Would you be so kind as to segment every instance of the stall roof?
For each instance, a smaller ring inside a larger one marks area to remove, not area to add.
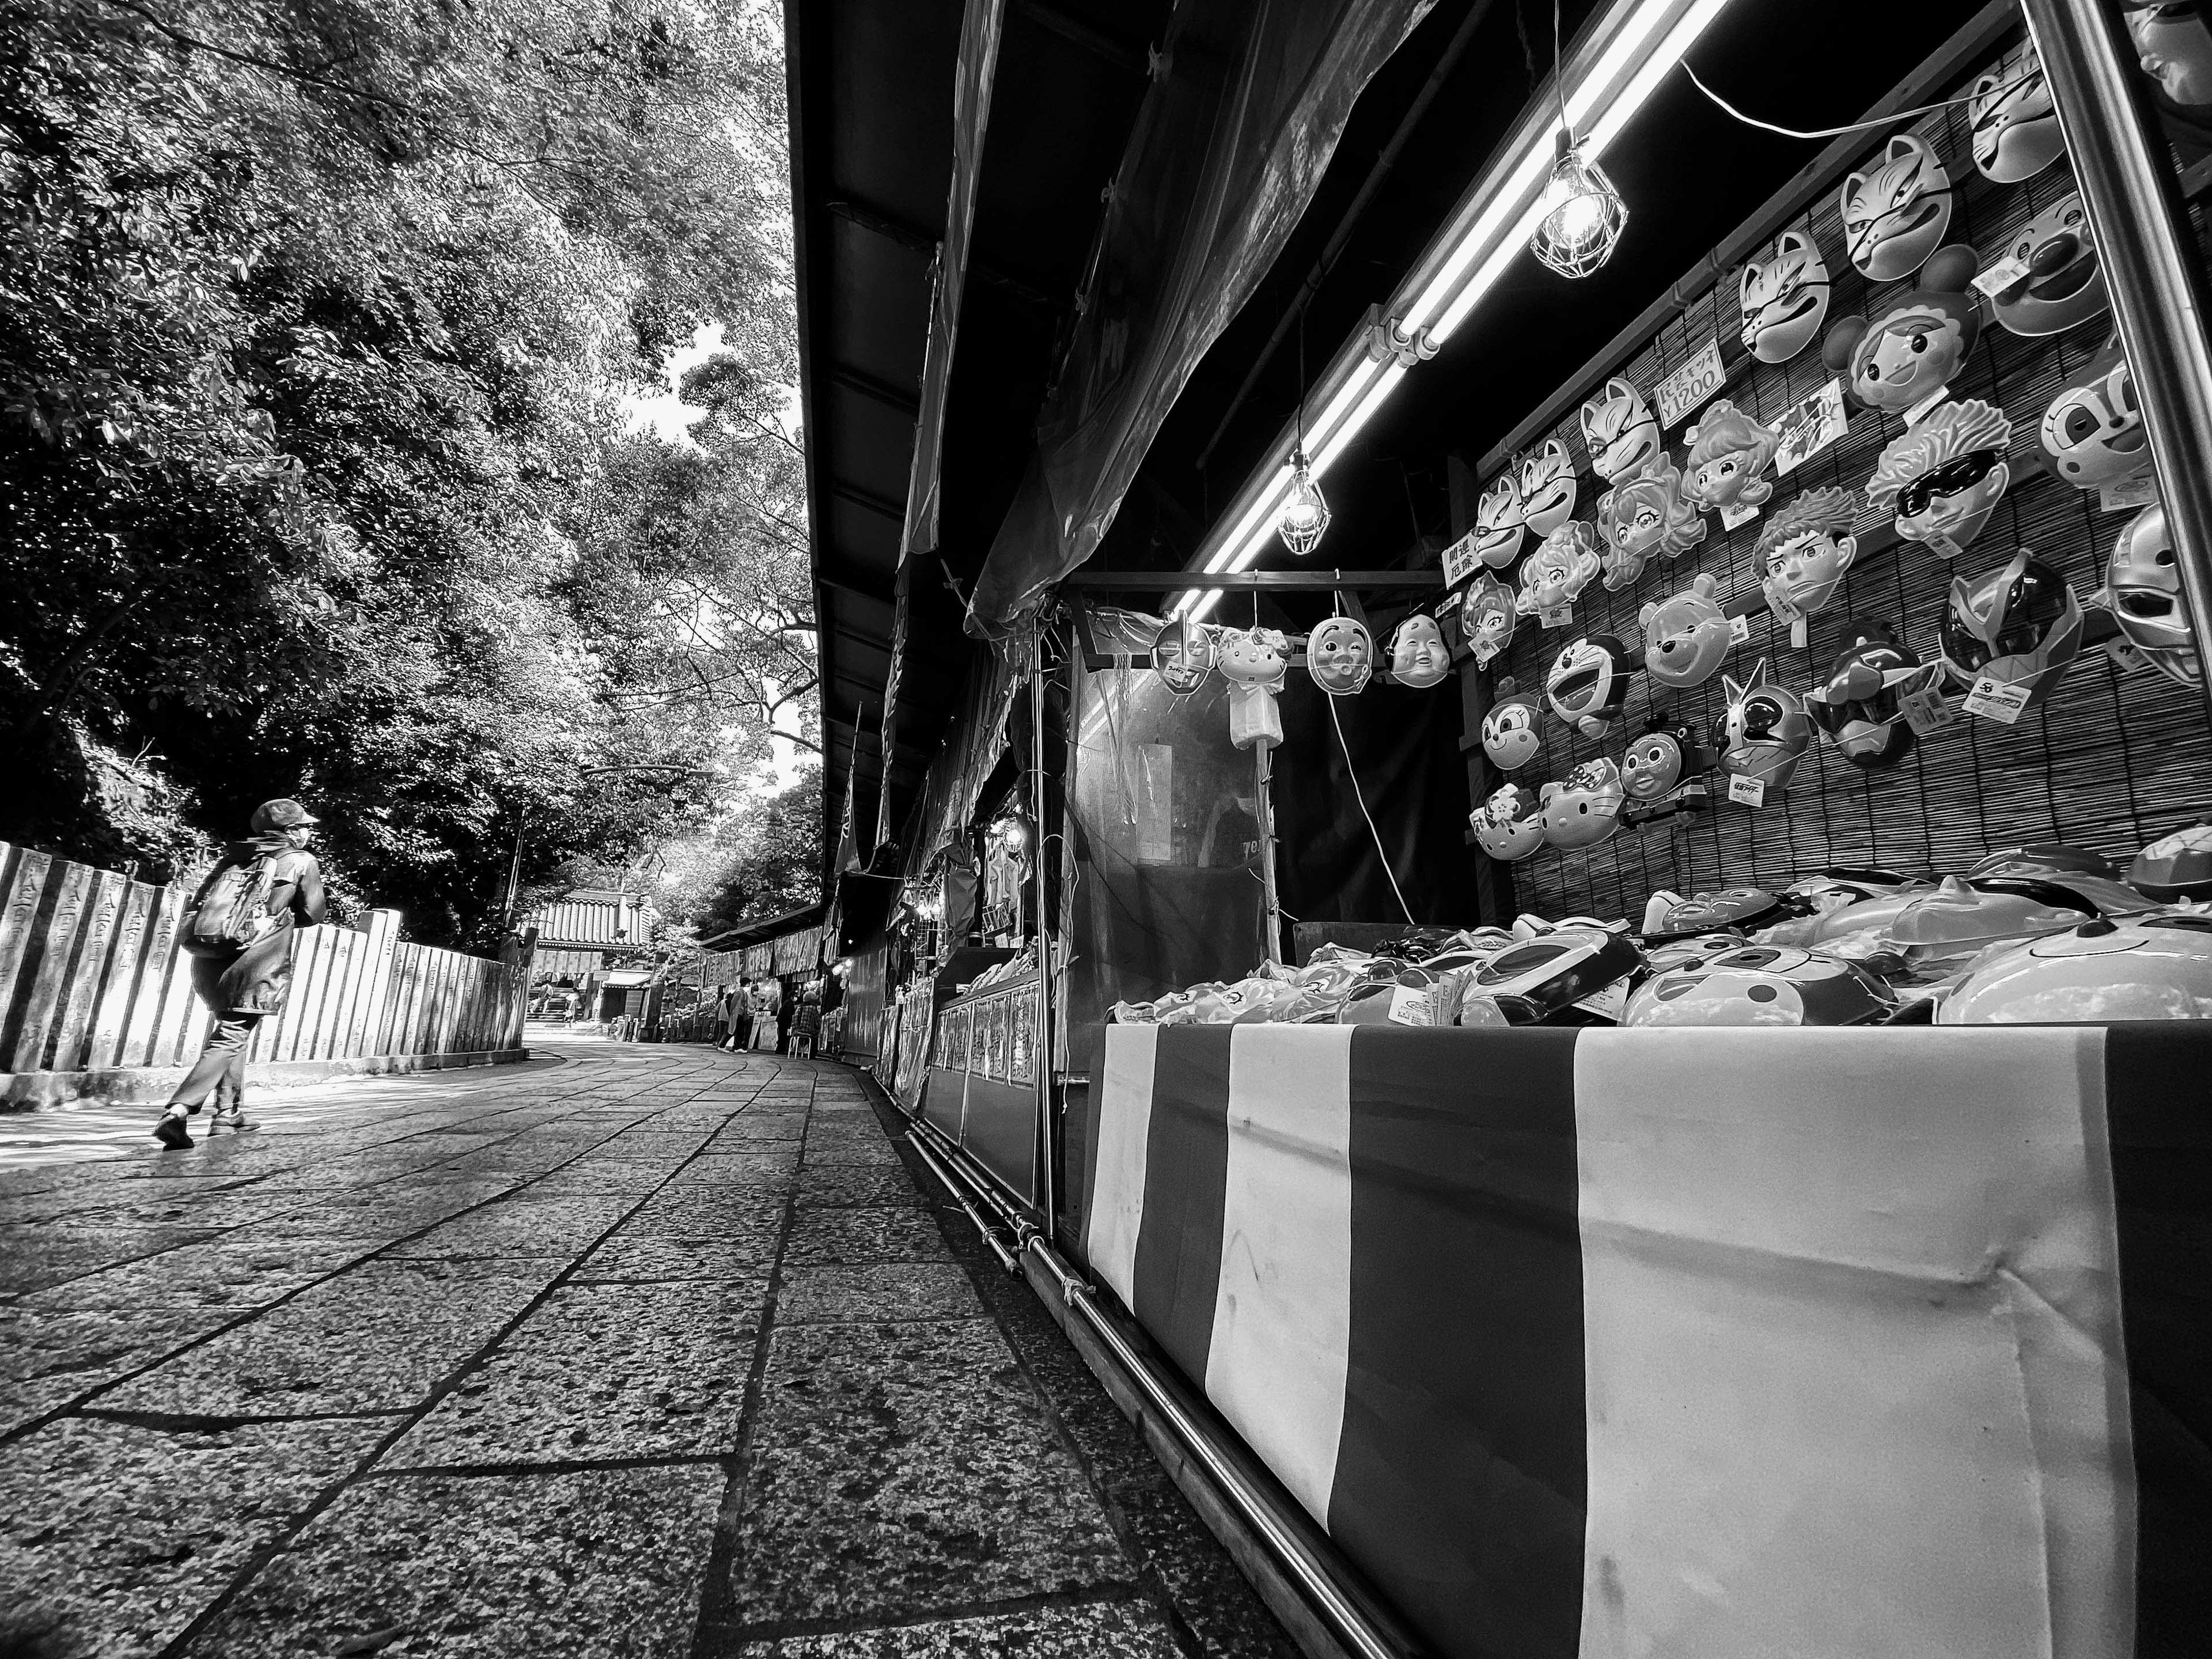
[[[818,903],[736,927],[698,941],[701,947],[726,951],[739,949],[749,945],[768,941],[789,933],[819,926],[824,919],[827,905]]]

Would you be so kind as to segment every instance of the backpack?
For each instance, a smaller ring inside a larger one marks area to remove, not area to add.
[[[189,953],[204,957],[239,953],[267,936],[279,923],[268,908],[279,855],[264,852],[246,860],[227,860],[218,865],[201,889],[186,924],[183,948]]]

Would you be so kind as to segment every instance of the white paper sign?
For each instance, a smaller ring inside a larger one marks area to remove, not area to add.
[[[1973,276],[1971,285],[1980,293],[1993,299],[2027,277],[2029,273],[2027,263],[2014,257],[2008,256]]]
[[[1589,996],[1580,1000],[1574,1005],[1601,1018],[1618,1021],[1626,1002],[1628,981],[1625,978],[1612,982]]]
[[[1764,589],[1769,610],[1777,621],[1794,625],[1802,621],[1805,614],[1779,587],[1767,585]]]
[[[1918,736],[1928,736],[1948,725],[1954,718],[1954,710],[1937,689],[1931,686],[1907,692],[1900,697],[1900,709],[1911,729]]]
[[[1572,609],[1571,605],[1547,608],[1539,611],[1540,626],[1547,630],[1571,625],[1572,619]]]
[[[1720,516],[1724,528],[1732,530],[1752,521],[1759,516],[1759,509],[1757,506],[1740,503],[1720,508]]]
[[[1728,797],[1731,802],[1753,807],[1763,806],[1765,785],[1761,780],[1738,774],[1730,776]]]
[[[2111,660],[2124,673],[2147,670],[2149,666],[2148,660],[2142,651],[2123,635],[2115,635],[2103,642],[2102,648]]]
[[[1393,988],[1388,1017],[1392,1023],[1408,1025],[1427,1025],[1434,1024],[1431,994],[1428,989],[1399,985]]]
[[[1672,428],[1713,395],[1725,381],[1725,372],[1716,338],[1709,338],[1683,366],[1668,375],[1656,387],[1654,398],[1661,428]]]
[[[1939,386],[1915,404],[1904,413],[1903,421],[1907,427],[1916,425],[1951,395],[1947,385]]]
[[[2100,510],[2109,513],[2140,508],[2151,504],[2160,498],[2155,476],[2146,474],[2138,477],[2117,480],[2101,486],[2099,493]]]
[[[1750,637],[1750,629],[1747,616],[1736,616],[1729,618],[1729,636],[1731,646],[1747,643]]]
[[[1473,644],[1472,650],[1474,659],[1478,666],[1485,666],[1498,654],[1499,647],[1486,635],[1477,639]]]
[[[1848,426],[1840,380],[1831,380],[1816,393],[1796,405],[1784,415],[1780,425],[1781,441],[1775,454],[1777,475],[1786,475],[1845,434]]]
[[[2026,686],[2001,684],[1986,675],[1977,679],[1964,704],[1965,713],[2008,726],[2016,723],[2027,707],[2031,695]]]
[[[1469,532],[1443,550],[1442,563],[1447,587],[1455,586],[1472,577],[1481,564],[1477,552],[1475,532]]]

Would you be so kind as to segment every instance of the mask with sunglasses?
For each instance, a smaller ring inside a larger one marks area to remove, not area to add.
[[[2073,588],[2056,569],[2022,550],[2007,565],[1972,580],[1954,580],[1940,633],[1945,666],[1959,684],[1970,685],[1984,676],[2001,685],[2026,688],[2030,709],[2044,702],[2081,651],[2084,623],[2082,609]]]
[[[2153,504],[2136,514],[2119,536],[2106,566],[2105,604],[2130,643],[2142,652],[2153,668],[2173,682],[2194,689],[2203,685],[2204,672],[2162,504]]]
[[[2039,441],[2058,476],[2081,489],[2099,489],[2123,480],[2148,475],[2152,464],[2124,352],[2115,343],[2077,370],[2048,406],[2039,428]]]
[[[2004,493],[2012,474],[2003,457],[2013,428],[2002,410],[1977,399],[1943,403],[1886,447],[1865,489],[1871,507],[1893,513],[1895,528],[1905,538],[1921,542],[1942,558],[1954,557],[1981,532]]]
[[[1900,134],[1890,138],[1880,162],[1868,173],[1850,173],[1841,191],[1840,206],[1847,251],[1853,264],[1871,280],[1889,283],[1912,275],[1942,242],[1952,218],[1952,185],[1949,175],[1925,141],[1914,135]]]
[[[1940,671],[1928,666],[1885,621],[1863,620],[1850,623],[1827,682],[1806,694],[1808,713],[1825,737],[1850,764],[1865,770],[1885,769],[1900,763],[1916,745],[1916,732],[1901,714],[1901,696],[1929,684]]]

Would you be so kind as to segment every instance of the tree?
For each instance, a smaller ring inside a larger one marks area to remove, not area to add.
[[[822,900],[822,773],[818,767],[808,767],[787,790],[751,798],[714,829],[672,848],[657,900],[662,910],[704,940],[735,927],[804,908]]]

